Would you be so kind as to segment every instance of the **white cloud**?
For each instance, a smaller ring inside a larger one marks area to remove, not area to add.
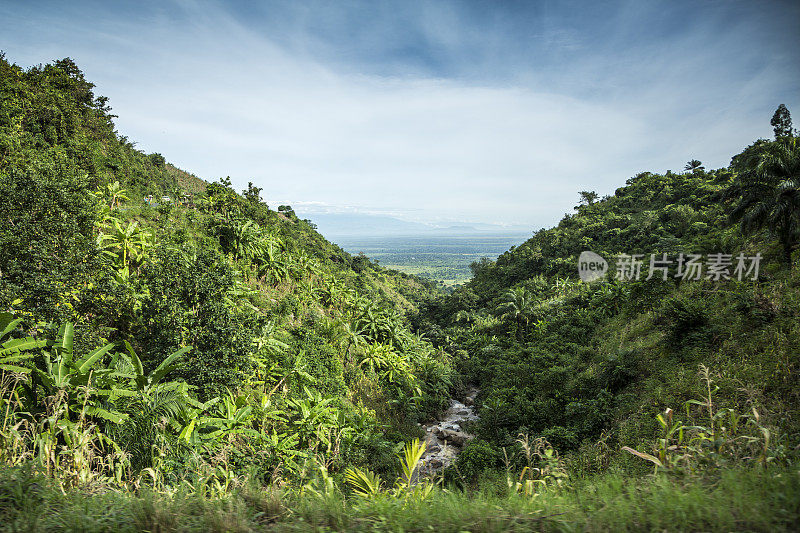
[[[101,18],[100,31],[95,21],[59,24],[49,34],[29,37],[6,49],[11,60],[35,63],[66,55],[73,56],[115,108],[119,130],[147,151],[159,151],[179,166],[210,180],[229,174],[240,189],[250,180],[262,187],[265,198],[318,209],[403,214],[404,218],[465,220],[550,225],[575,204],[577,190],[592,189],[608,194],[639,170],[678,170],[687,159],[700,158],[709,167],[724,166],[732,154],[759,136],[767,136],[775,83],[787,77],[779,62],[764,62],[761,72],[748,78],[735,77],[731,66],[719,61],[722,48],[732,46],[734,37],[723,37],[703,50],[699,30],[676,42],[672,50],[651,49],[601,56],[590,53],[556,70],[529,67],[514,80],[480,80],[468,77],[435,78],[405,73],[390,77],[345,69],[304,52],[301,46],[283,47],[266,33],[244,25],[218,6],[181,2],[182,16],[165,9],[145,18]],[[475,33],[445,23],[459,18],[446,8],[418,21],[420,33],[444,48],[456,48]],[[545,46],[573,51],[587,48],[574,29],[547,31]],[[498,47],[496,34],[484,39]]]

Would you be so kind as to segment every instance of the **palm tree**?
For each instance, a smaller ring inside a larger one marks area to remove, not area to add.
[[[177,368],[177,362],[192,347],[184,347],[168,356],[152,372],[146,373],[142,362],[130,344],[125,340],[126,353],[119,353],[114,356],[109,367],[114,369],[117,382],[111,389],[111,397],[116,407],[124,414],[125,420],[120,424],[106,427],[107,434],[129,454],[131,465],[135,471],[152,466],[157,444],[165,438],[159,429],[159,425],[171,426],[176,435],[181,428],[181,422],[197,419],[198,414],[192,412],[192,401],[189,395],[188,385],[184,382],[170,382],[164,381],[165,376]]]
[[[695,172],[699,170],[705,170],[704,166],[703,166],[701,161],[693,159],[687,163],[684,168],[685,171]]]
[[[517,287],[508,290],[503,294],[501,303],[497,307],[498,311],[503,311],[503,317],[510,317],[519,325],[523,322],[527,325],[534,308],[534,302],[531,294],[523,287]]]
[[[735,198],[737,202],[730,214],[732,220],[740,223],[744,233],[753,233],[765,228],[780,240],[783,250],[783,258],[787,265],[791,265],[791,252],[800,240],[800,149],[798,137],[787,137],[764,145],[737,164],[739,172],[734,183],[726,192],[726,198]]]

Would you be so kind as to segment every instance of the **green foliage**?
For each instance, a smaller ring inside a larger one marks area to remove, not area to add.
[[[390,495],[396,499],[400,499],[418,504],[428,498],[434,489],[432,484],[418,479],[418,465],[425,451],[426,444],[416,439],[404,445],[402,452],[398,456],[401,474],[396,481]],[[364,470],[357,468],[348,468],[345,472],[345,480],[356,495],[362,498],[375,498],[381,495],[382,480],[378,475],[369,470]]]
[[[46,528],[89,528],[90,511],[118,506],[135,529],[170,529],[207,510],[234,522],[213,525],[220,530],[249,529],[258,521],[285,521],[284,526],[377,529],[394,520],[412,531],[440,520],[443,529],[545,529],[668,528],[691,514],[696,529],[766,528],[797,523],[797,476],[781,469],[781,480],[739,469],[754,463],[765,472],[793,462],[800,427],[794,377],[800,361],[800,283],[797,272],[770,262],[778,253],[789,265],[798,242],[796,140],[779,112],[777,141],[758,141],[732,160],[730,168],[706,171],[698,159],[690,161],[684,173],[640,173],[607,198],[585,190],[573,214],[497,258],[472,263],[473,279],[447,296],[432,293],[432,285],[377,265],[365,256],[353,257],[328,242],[286,205],[272,212],[253,183],[239,196],[228,177],[208,184],[168,164],[160,154],[144,154],[115,132],[110,109],[70,59],[24,70],[0,57],[0,371],[0,462],[12,469],[0,472],[0,517],[22,530],[39,527],[26,516],[41,516]],[[602,254],[761,250],[766,264],[760,282],[578,282],[574,275],[576,255],[587,248]],[[419,436],[415,423],[436,416],[466,381],[480,386],[477,437],[464,447],[455,465],[468,482],[505,463],[509,483],[496,488],[499,500],[440,491],[417,475],[425,444],[412,440],[395,460],[398,444]],[[650,501],[632,501],[620,478],[609,477],[579,493],[573,488],[586,481],[568,471],[644,473],[641,462],[623,449],[697,485],[670,484],[676,476],[635,483]],[[711,502],[734,510],[742,502],[706,483],[709,476],[728,490],[742,489],[775,514],[729,520],[731,512],[699,517],[697,509]],[[701,391],[692,370],[701,361],[720,371],[704,371]],[[669,405],[685,405],[685,418],[667,410]],[[343,500],[343,482],[351,486],[356,496]],[[401,474],[391,489],[380,482],[397,474]],[[573,522],[551,518],[570,511]],[[271,483],[274,496],[257,493]],[[210,529],[206,517],[191,524]]]
[[[638,480],[615,474],[592,480],[570,490],[544,491],[534,498],[513,495],[434,490],[422,505],[409,505],[403,498],[346,498],[335,491],[299,494],[286,488],[264,488],[245,482],[230,494],[205,497],[192,486],[168,495],[145,489],[135,493],[67,490],[65,494],[49,479],[33,469],[0,467],[0,522],[9,530],[50,531],[59,529],[126,532],[180,530],[189,532],[281,530],[294,531],[420,531],[431,529],[440,531],[517,532],[580,530],[585,531],[625,531],[689,529],[707,531],[793,531],[800,515],[797,505],[800,477],[790,470],[770,469],[767,476],[756,470],[731,470],[712,483],[700,484],[675,483],[665,478]]]
[[[735,204],[730,214],[733,221],[740,222],[743,232],[750,234],[766,229],[772,235],[778,238],[783,249],[783,259],[787,265],[791,265],[792,251],[800,241],[800,138],[786,134],[774,142],[755,145],[747,150],[740,158],[734,158],[733,165],[738,172],[736,179],[727,192],[727,197],[733,199]]]
[[[671,405],[683,404],[696,396],[697,387],[685,369],[703,362],[720,366],[720,402],[739,413],[744,405],[761,405],[762,425],[777,428],[781,434],[797,435],[800,426],[790,421],[799,410],[795,399],[780,400],[774,411],[759,403],[783,389],[797,360],[793,350],[800,332],[791,322],[798,314],[786,307],[798,299],[797,275],[776,262],[777,257],[789,266],[796,245],[800,206],[796,205],[796,138],[790,133],[773,142],[760,140],[733,158],[729,168],[707,171],[699,160],[690,160],[683,174],[640,172],[611,196],[600,199],[584,190],[574,214],[568,215],[554,228],[546,229],[492,261],[473,264],[473,280],[449,294],[427,304],[416,324],[440,347],[448,351],[467,380],[480,385],[480,416],[475,432],[495,447],[513,445],[515,434],[524,433],[543,438],[566,454],[568,465],[589,464],[635,469],[632,460],[610,450],[614,443],[631,448],[659,434],[653,416]],[[729,281],[718,282],[650,279],[630,282],[604,280],[586,285],[575,280],[576,257],[586,249],[610,259],[620,253],[645,255],[711,252],[762,254],[760,283]],[[779,371],[771,371],[777,359],[783,361]],[[486,319],[493,310],[502,320]]]
[[[700,411],[690,426],[675,419],[675,412],[670,407],[656,417],[664,433],[655,446],[655,456],[626,446],[622,449],[654,464],[657,472],[661,470],[674,474],[691,474],[700,471],[715,471],[721,467],[746,462],[754,462],[763,466],[772,462],[785,462],[787,457],[784,445],[775,441],[774,429],[763,425],[758,411],[753,407],[751,414],[742,414],[731,408],[718,409],[713,400],[714,394],[720,390],[715,384],[708,367],[700,364],[700,375],[705,386],[705,398],[698,400],[692,399],[685,403],[686,416],[691,418],[694,406]]]
[[[93,230],[97,215],[96,203],[90,193],[90,181],[76,170],[54,163],[35,163],[26,168],[12,167],[0,168],[0,188],[3,192],[0,206],[0,284],[5,285],[31,308],[36,308],[40,316],[47,319],[62,319],[74,317],[74,309],[77,304],[77,289],[88,283],[93,269],[97,268],[97,255],[95,250]]]
[[[703,300],[689,297],[673,297],[664,301],[662,311],[666,328],[666,340],[671,349],[678,351],[696,346],[706,346],[711,342],[714,332],[713,328],[709,323],[709,312]]]
[[[780,104],[776,110],[770,122],[773,127],[775,138],[776,140],[782,138],[791,136],[795,133],[792,127],[792,122],[790,113],[784,104]]]
[[[251,365],[250,359],[255,334],[253,321],[225,305],[223,295],[234,287],[234,275],[232,269],[222,256],[210,249],[193,250],[184,248],[176,250],[162,248],[156,251],[152,260],[142,271],[142,281],[147,287],[148,296],[142,304],[141,319],[144,326],[142,333],[137,336],[137,343],[147,348],[143,360],[146,367],[155,368],[171,353],[183,345],[192,345],[194,349],[178,373],[190,384],[197,386],[201,398],[208,398],[218,394],[227,388],[236,388],[248,373]]]
[[[46,345],[46,341],[34,339],[29,337],[23,338],[11,338],[11,335],[22,321],[22,318],[15,318],[11,313],[0,313],[0,371],[7,371],[25,373],[29,373],[32,369],[20,365],[33,357],[32,350],[42,347]]]
[[[455,465],[459,475],[469,482],[475,481],[488,470],[491,471],[495,470],[502,465],[503,456],[503,452],[487,441],[480,439],[473,439],[466,444],[461,452],[458,456]]]

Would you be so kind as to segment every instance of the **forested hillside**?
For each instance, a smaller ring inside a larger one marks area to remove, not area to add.
[[[580,473],[603,472],[611,465],[627,469],[648,464],[620,449],[624,446],[658,456],[664,468],[697,470],[708,463],[718,466],[748,459],[754,461],[788,461],[800,442],[798,382],[800,357],[800,276],[796,265],[800,232],[800,170],[797,138],[784,107],[775,117],[775,141],[759,140],[732,159],[730,167],[706,171],[700,161],[689,161],[683,173],[640,173],[605,199],[590,191],[581,192],[579,205],[554,228],[543,230],[496,260],[473,263],[474,278],[450,297],[437,299],[420,315],[419,328],[455,356],[458,370],[481,387],[481,415],[475,453],[461,456],[463,471],[501,465],[501,446],[511,446],[520,434],[540,435],[552,444]],[[587,284],[578,279],[578,256],[590,250],[609,260],[609,270],[602,280]],[[684,426],[703,445],[695,450],[677,439],[675,430]],[[710,261],[719,253],[727,254],[727,266],[716,275]],[[697,254],[700,271],[686,275],[690,255]],[[642,262],[638,279],[630,268],[635,253]],[[667,435],[656,450],[651,443],[666,430]],[[759,271],[750,268],[759,253]]]
[[[0,58],[0,172],[0,307],[2,311],[4,388],[3,460],[11,464],[39,456],[48,471],[64,471],[67,485],[95,475],[127,480],[149,467],[174,481],[199,469],[223,467],[226,476],[253,470],[261,479],[292,479],[317,457],[335,474],[348,464],[366,464],[383,473],[394,469],[393,448],[414,435],[414,422],[441,407],[453,382],[447,356],[408,330],[406,316],[432,289],[421,280],[379,267],[364,257],[353,257],[328,242],[286,205],[279,212],[269,208],[254,185],[238,195],[227,178],[209,184],[166,163],[161,154],[144,154],[116,131],[106,98],[93,95],[93,87],[70,59],[25,70]],[[84,450],[60,450],[77,432],[85,437]],[[220,453],[231,459],[218,466]]]
[[[682,173],[640,173],[607,198],[584,190],[573,214],[497,258],[473,263],[473,279],[450,294],[438,292],[433,284],[377,265],[328,242],[288,206],[270,207],[268,185],[236,192],[227,177],[208,182],[169,164],[160,153],[145,154],[115,129],[110,106],[69,58],[24,70],[0,54],[0,526],[12,530],[152,531],[355,530],[457,531],[654,529],[753,530],[792,529],[800,524],[798,359],[800,355],[800,184],[798,140],[785,107],[775,113],[775,140],[759,140],[732,159],[730,167],[708,171],[694,159]],[[419,474],[426,447],[419,424],[440,415],[472,385],[479,419],[462,429],[455,464],[432,478]],[[610,262],[605,278],[589,283],[578,278],[578,256],[592,250]],[[712,254],[729,254],[727,276],[713,276]],[[641,254],[641,277],[625,270],[622,254]],[[648,277],[650,256],[670,262],[666,269]],[[703,271],[685,276],[690,255],[700,255]],[[736,271],[740,254],[748,269]]]

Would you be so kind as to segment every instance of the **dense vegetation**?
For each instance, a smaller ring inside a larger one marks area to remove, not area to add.
[[[15,529],[120,530],[384,529],[388,530],[689,529],[718,530],[792,528],[800,518],[798,379],[800,279],[796,265],[800,226],[798,140],[786,108],[775,113],[775,141],[759,140],[733,159],[729,168],[707,171],[695,160],[680,174],[639,174],[607,199],[585,191],[574,214],[492,261],[475,262],[471,281],[446,296],[428,282],[377,265],[330,244],[287,206],[270,209],[255,185],[237,194],[227,177],[210,184],[168,164],[160,154],[144,154],[115,130],[109,107],[70,59],[24,70],[0,56],[0,462],[0,524]],[[611,259],[618,254],[762,253],[760,277],[756,280],[660,280],[578,282],[575,265],[584,249]],[[416,467],[424,450],[416,422],[433,418],[468,382],[481,387],[476,435],[440,480],[417,480]]]
[[[395,445],[414,436],[414,422],[445,405],[452,378],[447,356],[408,330],[406,316],[432,289],[420,280],[378,267],[364,257],[353,257],[327,242],[287,206],[271,211],[254,185],[237,195],[227,178],[208,184],[167,164],[159,154],[143,154],[116,132],[105,99],[97,96],[70,59],[25,71],[1,58],[0,173],[0,328],[3,338],[3,460],[14,465],[36,457],[49,472],[61,472],[63,483],[72,485],[95,478],[131,481],[148,468],[173,484],[206,468],[216,483],[249,472],[265,481],[301,477],[308,462],[319,459],[334,474],[348,464],[366,464],[380,472],[393,471]]]
[[[605,199],[590,191],[580,193],[581,203],[554,228],[539,231],[529,240],[492,261],[475,262],[473,279],[450,296],[431,303],[418,319],[419,329],[451,353],[466,379],[481,386],[481,419],[475,430],[480,437],[461,456],[462,472],[500,465],[502,446],[511,446],[522,432],[542,436],[558,450],[574,471],[589,475],[617,467],[629,472],[641,460],[632,453],[620,453],[621,447],[657,456],[659,468],[695,472],[708,464],[719,467],[743,460],[790,464],[800,439],[800,415],[797,391],[800,348],[800,277],[796,268],[800,226],[800,171],[797,135],[785,118],[773,141],[759,140],[733,158],[729,168],[706,171],[698,160],[689,162],[684,173],[640,173]],[[679,276],[679,255],[730,253],[729,280],[702,271],[700,278]],[[605,280],[587,284],[577,280],[577,256],[588,249],[611,261]],[[620,280],[620,254],[643,254],[640,279]],[[738,253],[748,257],[762,254],[758,279],[736,274]],[[667,271],[659,270],[648,280],[649,255],[674,261]],[[704,444],[692,451],[689,441]]]

